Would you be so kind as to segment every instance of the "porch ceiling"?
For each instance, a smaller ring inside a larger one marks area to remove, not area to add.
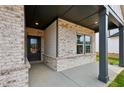
[[[33,5],[29,5],[27,6],[26,4],[25,9],[25,13],[26,25],[27,27],[31,27],[44,30],[45,28],[51,24],[51,22],[52,22],[57,18],[61,18],[66,20],[77,24],[82,26],[87,27],[96,31],[97,32],[98,32],[99,22],[99,12],[102,7],[103,6],[93,5],[35,5],[37,6]],[[113,22],[109,20],[109,29],[116,28],[117,28],[116,23],[113,23]],[[38,25],[34,24],[37,22],[40,24]]]

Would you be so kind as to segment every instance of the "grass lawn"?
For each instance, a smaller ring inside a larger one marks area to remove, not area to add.
[[[112,83],[107,86],[109,87],[124,87],[124,69],[112,82]],[[108,63],[112,65],[118,65],[119,63],[119,58],[116,58],[108,57]],[[97,62],[99,62],[99,56],[97,56],[96,59]]]
[[[112,82],[108,87],[124,87],[124,69]]]
[[[118,65],[119,63],[119,59],[117,58],[108,57],[108,63],[112,65]],[[96,56],[96,61],[99,62],[99,56]]]

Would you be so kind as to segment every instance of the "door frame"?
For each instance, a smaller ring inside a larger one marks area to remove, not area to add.
[[[28,60],[28,46],[29,46],[28,43],[29,45],[28,38],[36,38],[40,41],[38,41],[38,45],[40,45],[40,54],[39,52],[40,56],[39,54],[40,57],[39,58],[41,59],[37,60],[33,60],[36,61],[41,61],[42,60],[41,57],[41,38],[42,37],[38,36],[27,35],[27,41],[26,39],[27,44],[26,48],[27,48],[26,50],[27,54],[26,58],[27,57]],[[34,61],[29,61],[30,63]]]

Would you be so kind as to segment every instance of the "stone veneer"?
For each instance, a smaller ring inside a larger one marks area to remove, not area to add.
[[[57,71],[57,59],[55,58],[44,54],[44,64],[45,64],[51,68],[52,69],[56,71]]]
[[[96,61],[95,44],[95,34],[93,30],[83,27],[67,21],[60,19],[58,19],[58,24],[56,28],[56,31],[57,37],[56,37],[58,41],[55,42],[58,42],[56,46],[57,46],[58,52],[56,57],[49,56],[49,54],[48,54],[44,56],[44,60],[45,64],[46,64],[53,69],[59,71],[65,70],[70,68],[78,66],[89,63],[94,62]],[[83,34],[88,35],[92,37],[92,53],[84,54],[77,54],[77,48],[76,50],[77,44],[77,33],[79,34]],[[50,34],[49,34],[50,36],[52,35]]]
[[[2,6],[1,4],[0,9],[0,86],[3,87],[16,87],[20,86],[20,87],[24,86],[28,86],[28,70],[30,66],[29,64],[24,61],[26,61],[25,57],[24,48],[25,43],[24,40],[25,35],[23,34],[25,33],[24,26],[24,6],[10,6],[12,5],[6,6]]]
[[[68,57],[58,58],[57,61],[57,71],[60,71],[75,67],[86,64],[90,63],[95,62],[96,58],[96,55],[94,54],[81,54],[83,55],[78,56],[80,55],[76,56]]]
[[[27,35],[31,36],[35,36],[44,37],[44,31],[39,29],[27,27],[26,28]]]
[[[57,71],[61,71],[69,68],[75,67],[80,65],[89,63],[94,62],[96,61],[95,46],[95,34],[93,30],[83,27],[67,21],[60,19],[58,19],[58,50],[57,65]],[[88,35],[92,37],[92,53],[84,54],[77,54],[77,34],[81,34]]]

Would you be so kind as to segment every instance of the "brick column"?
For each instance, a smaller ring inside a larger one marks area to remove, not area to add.
[[[8,5],[10,6],[0,6],[0,86],[5,86],[9,87],[16,86],[28,86],[28,70],[29,66],[26,64],[24,58],[25,60],[24,40],[25,40],[24,37],[25,30],[24,29],[24,6],[14,6]]]

